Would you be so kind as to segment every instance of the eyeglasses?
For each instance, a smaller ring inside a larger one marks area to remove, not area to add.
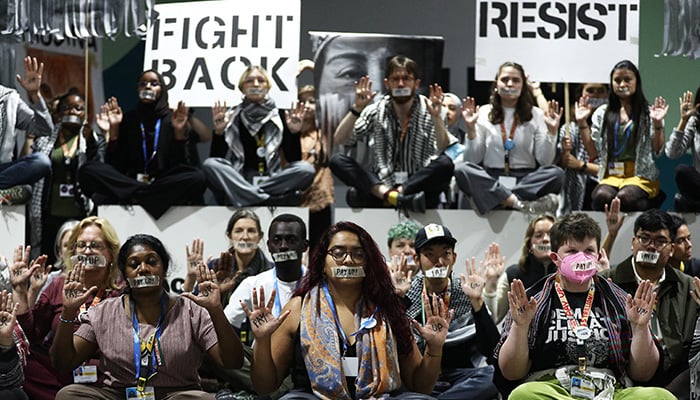
[[[160,86],[160,82],[156,81],[141,81],[138,83],[139,87],[145,87],[149,85],[154,88]]]
[[[327,253],[333,258],[336,263],[340,263],[344,261],[347,255],[350,255],[351,260],[354,262],[362,262],[365,260],[366,254],[363,249],[358,248],[350,250],[342,247],[332,247]]]
[[[106,247],[105,243],[103,242],[98,242],[94,241],[87,243],[89,242],[81,241],[77,241],[75,244],[75,249],[78,250],[83,251],[89,249],[91,249],[100,252],[98,251],[103,251]]]
[[[670,244],[670,241],[663,237],[653,238],[646,236],[635,236],[636,238],[642,246],[647,246],[653,243],[654,247],[658,248],[662,248]]]

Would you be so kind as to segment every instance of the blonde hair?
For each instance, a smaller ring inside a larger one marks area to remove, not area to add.
[[[101,231],[105,239],[107,247],[111,257],[111,262],[106,267],[108,270],[105,279],[106,286],[111,289],[120,289],[122,277],[116,263],[117,262],[120,246],[120,242],[114,228],[108,220],[96,216],[92,216],[82,219],[72,230],[69,239],[67,251],[63,254],[63,262],[65,266],[65,272],[69,272],[73,269],[73,265],[70,259],[75,254],[75,246],[79,235],[86,227],[93,226],[97,226]]]
[[[266,81],[266,88],[269,90],[272,86],[269,74],[266,71],[262,66],[250,65],[245,69],[240,78],[238,82],[238,87],[240,91],[244,83],[247,78],[253,71],[257,71],[262,74]]]

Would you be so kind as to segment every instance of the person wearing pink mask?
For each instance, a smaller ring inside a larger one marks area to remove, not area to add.
[[[511,393],[509,399],[555,398],[620,399],[676,399],[671,393],[662,388],[631,386],[650,381],[661,364],[661,355],[651,332],[650,321],[656,297],[652,283],[646,279],[641,282],[633,297],[611,282],[596,276],[599,267],[601,230],[598,224],[586,214],[574,213],[561,218],[551,229],[551,257],[559,270],[545,281],[541,289],[533,295],[535,288],[527,293],[520,280],[514,280],[508,295],[510,309],[505,321],[502,337],[494,352],[503,379],[519,384]]]

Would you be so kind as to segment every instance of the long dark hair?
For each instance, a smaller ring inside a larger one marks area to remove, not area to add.
[[[405,306],[394,293],[394,289],[385,259],[376,243],[367,231],[352,222],[342,221],[331,226],[325,231],[318,244],[313,250],[308,267],[308,271],[299,287],[293,295],[303,296],[313,288],[320,285],[325,278],[324,271],[326,255],[333,237],[338,233],[344,231],[356,234],[366,255],[365,268],[365,276],[362,288],[362,297],[367,301],[377,306],[380,314],[387,319],[398,342],[398,349],[401,354],[409,354],[412,349],[413,338],[406,314]]]
[[[522,90],[517,102],[515,112],[518,117],[519,124],[532,120],[532,108],[535,104],[534,97],[527,83],[527,78],[523,68],[520,64],[513,62],[504,62],[499,68],[491,88],[490,103],[492,106],[489,116],[489,121],[493,124],[499,124],[504,121],[504,113],[501,98],[497,91],[497,83],[498,77],[503,69],[507,67],[512,67],[520,72],[522,80]]]
[[[608,105],[604,115],[604,124],[602,130],[602,136],[607,139],[607,155],[606,166],[613,160],[615,133],[614,126],[619,121],[622,105],[620,99],[615,92],[613,84],[613,75],[616,70],[625,69],[632,71],[636,79],[636,87],[635,92],[632,98],[632,114],[633,126],[628,143],[629,146],[635,146],[640,132],[645,135],[648,130],[648,110],[649,104],[643,93],[641,77],[640,72],[633,62],[628,60],[624,60],[617,63],[610,72],[609,91]]]
[[[151,103],[145,103],[139,99],[136,108],[139,120],[143,122],[152,122],[159,118],[165,117],[170,111],[168,100],[168,91],[162,75],[158,72],[152,69],[150,69],[142,72],[137,78],[136,83],[140,82],[145,74],[150,72],[153,73],[157,76],[160,86],[160,92],[155,102]]]

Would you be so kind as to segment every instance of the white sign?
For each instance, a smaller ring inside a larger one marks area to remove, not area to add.
[[[610,71],[617,62],[626,59],[638,64],[640,0],[556,1],[499,1],[477,0],[476,7],[475,79],[482,81],[492,81],[503,62],[512,61],[521,64],[533,80],[545,82],[608,82]]]
[[[148,31],[144,61],[144,70],[154,69],[162,74],[169,91],[171,105],[182,99],[188,106],[211,107],[216,100],[226,101],[229,106],[241,102],[242,95],[238,88],[238,80],[248,65],[261,65],[267,70],[272,81],[270,96],[280,108],[288,108],[297,97],[296,74],[299,52],[300,24],[300,0],[272,0],[253,2],[244,2],[232,0],[161,4],[155,6],[159,16]]]

